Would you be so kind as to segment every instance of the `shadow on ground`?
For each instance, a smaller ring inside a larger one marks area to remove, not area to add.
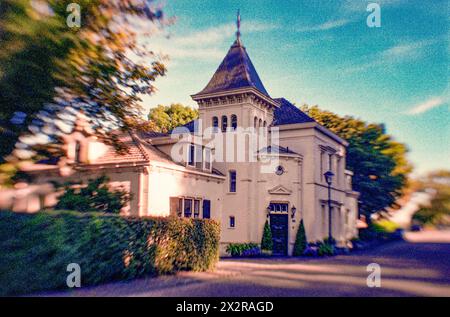
[[[374,249],[330,258],[293,258],[233,259],[221,260],[214,272],[195,273],[191,272],[183,272],[176,275],[142,279],[126,282],[121,282],[63,292],[37,294],[40,296],[164,296],[187,297],[197,296],[216,297],[262,296],[266,297],[277,296],[450,296],[450,232],[444,232],[439,239],[429,233],[416,233],[405,236],[408,241],[392,242]],[[381,288],[368,288],[366,281],[369,273],[366,266],[372,262],[381,265]]]

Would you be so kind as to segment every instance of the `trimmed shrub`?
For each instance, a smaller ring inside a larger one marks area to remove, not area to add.
[[[261,253],[261,249],[260,249],[258,244],[254,243],[231,243],[226,247],[226,252],[232,256],[232,257],[249,256],[259,256]]]
[[[272,234],[270,226],[267,220],[264,227],[263,234],[261,244],[261,249],[267,251],[272,251],[273,249],[273,245]]]
[[[174,217],[164,218],[143,218],[123,217],[111,214],[45,211],[34,214],[26,214],[0,211],[0,295],[24,294],[44,290],[66,288],[67,264],[76,263],[81,267],[81,286],[92,285],[117,280],[130,279],[143,276],[173,273],[182,270],[204,271],[213,268],[218,259],[218,250],[220,235],[220,226],[212,220],[182,219]]]
[[[305,230],[303,220],[301,220],[298,230],[294,247],[293,254],[295,256],[302,256],[305,251],[307,246],[307,242]]]

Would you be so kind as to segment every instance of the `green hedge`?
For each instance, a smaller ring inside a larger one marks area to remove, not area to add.
[[[213,268],[218,259],[220,229],[218,224],[212,220],[182,219],[173,217],[167,218],[135,218],[93,213],[84,213],[61,211],[46,211],[33,214],[26,214],[0,211],[0,295],[22,294],[42,290],[67,288],[66,279],[69,274],[66,270],[69,263],[78,263],[81,268],[81,286],[93,285],[114,280],[130,279],[142,276],[172,273],[182,270],[202,271]]]

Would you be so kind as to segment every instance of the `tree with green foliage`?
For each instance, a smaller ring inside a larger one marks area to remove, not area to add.
[[[181,126],[193,120],[198,118],[198,110],[178,103],[168,106],[158,105],[157,107],[150,109],[149,113],[148,118],[151,124],[156,128],[155,131],[160,132],[166,133],[168,132],[176,127]]]
[[[130,1],[86,0],[75,1],[80,8],[81,20],[80,27],[70,27],[67,23],[70,14],[78,13],[68,11],[68,6],[73,0],[2,0],[0,5],[0,163],[14,160],[13,150],[19,139],[19,159],[25,159],[24,148],[30,147],[27,159],[39,159],[35,155],[47,156],[46,150],[51,151],[56,148],[57,153],[61,154],[57,147],[48,147],[36,153],[31,149],[36,144],[27,144],[18,137],[32,133],[42,140],[44,135],[49,137],[46,143],[53,145],[59,141],[57,132],[62,123],[67,124],[73,123],[73,115],[70,119],[64,111],[70,108],[81,110],[91,118],[96,135],[102,140],[120,148],[119,140],[105,127],[129,130],[142,120],[141,96],[155,91],[154,81],[165,74],[166,70],[159,57],[138,40],[138,36],[146,37],[151,34],[152,25],[162,26],[166,23],[161,10],[153,5],[153,1],[143,0]],[[9,167],[1,169],[12,171]]]
[[[126,191],[122,189],[117,189],[111,190],[108,185],[108,179],[105,175],[96,179],[89,180],[86,186],[78,184],[65,184],[64,189],[64,193],[58,198],[59,200],[54,209],[71,210],[82,212],[94,212],[119,213],[131,199],[131,195]]]
[[[299,226],[297,233],[296,240],[294,246],[293,255],[296,256],[302,256],[307,246],[307,242],[303,219],[302,219]]]
[[[343,117],[329,111],[321,110],[316,106],[310,107],[306,105],[301,109],[318,122],[345,140],[349,143],[346,155],[347,168],[353,172],[353,189],[360,192],[360,212],[370,219],[370,215],[375,212],[380,211],[394,204],[397,198],[401,195],[412,167],[406,158],[407,146],[396,141],[387,133],[384,124],[369,123],[349,116]]]
[[[274,250],[273,249],[273,245],[272,234],[270,226],[267,220],[264,227],[263,234],[261,244],[261,250],[270,251]]]
[[[424,225],[439,226],[450,226],[450,170],[440,170],[431,172],[423,179],[418,181],[416,190],[424,190],[433,191],[434,193],[429,206],[423,206],[414,214],[413,219],[414,222]]]

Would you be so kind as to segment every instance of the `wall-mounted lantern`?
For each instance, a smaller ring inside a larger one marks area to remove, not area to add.
[[[294,205],[291,209],[291,217],[295,222],[295,218],[296,212],[297,211],[295,206]]]
[[[269,205],[266,210],[267,210],[267,218],[269,218],[271,210],[271,206],[269,203]]]

